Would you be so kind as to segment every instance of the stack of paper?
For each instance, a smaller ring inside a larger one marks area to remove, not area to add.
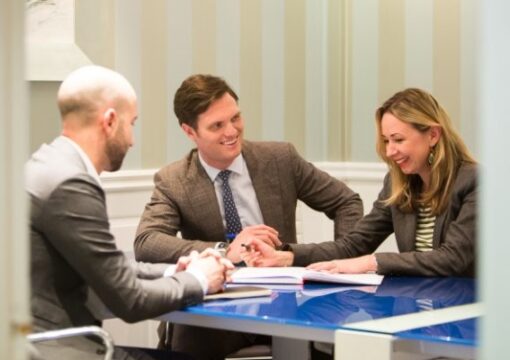
[[[237,270],[231,275],[231,283],[258,284],[302,284],[306,281],[312,281],[358,285],[380,285],[383,279],[383,275],[371,274],[335,274],[319,271],[309,270],[303,267],[245,267]]]

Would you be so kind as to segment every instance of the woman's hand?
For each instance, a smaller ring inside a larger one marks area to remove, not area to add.
[[[288,251],[278,251],[272,246],[257,238],[254,238],[243,244],[243,249],[241,252],[241,258],[248,266],[257,267],[291,266],[293,262],[294,258],[293,253]]]
[[[375,255],[371,254],[355,258],[347,259],[335,260],[323,262],[318,262],[310,265],[306,268],[313,270],[320,271],[325,271],[331,273],[348,273],[352,274],[372,272],[377,272],[377,264]]]

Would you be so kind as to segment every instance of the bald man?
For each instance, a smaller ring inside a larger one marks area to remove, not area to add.
[[[231,264],[214,251],[192,254],[179,260],[176,266],[130,262],[117,248],[109,227],[104,194],[99,176],[102,171],[115,171],[119,169],[126,153],[133,144],[133,127],[137,118],[137,100],[135,92],[127,80],[117,72],[98,66],[85,66],[71,73],[61,85],[58,94],[58,105],[62,119],[62,134],[50,144],[43,144],[26,164],[26,188],[31,200],[30,228],[32,297],[31,304],[35,331],[40,331],[97,324],[101,323],[86,305],[89,293],[87,289],[92,289],[113,314],[127,322],[133,322],[154,317],[173,310],[202,301],[205,294],[219,291],[224,283],[226,271],[232,268]],[[87,339],[81,339],[69,346],[63,343],[40,348],[46,358],[90,358],[89,350],[94,352],[99,345]],[[115,359],[152,359],[160,357],[137,350],[116,348]],[[166,354],[166,359],[180,357]]]

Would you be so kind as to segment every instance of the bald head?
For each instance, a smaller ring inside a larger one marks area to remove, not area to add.
[[[120,74],[104,67],[93,65],[82,67],[74,71],[64,80],[59,89],[57,99],[59,109],[64,122],[71,114],[74,119],[79,118],[83,123],[80,125],[85,125],[89,120],[94,118],[98,113],[108,107],[116,108],[122,107],[125,102],[136,100],[136,93],[128,81]]]

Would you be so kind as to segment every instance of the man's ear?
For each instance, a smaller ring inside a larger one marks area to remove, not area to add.
[[[190,140],[195,141],[196,133],[195,129],[188,125],[183,123],[181,126],[182,129]]]
[[[442,134],[442,128],[439,126],[432,126],[430,129],[430,134],[431,146],[435,146],[439,141],[440,138]]]
[[[118,125],[119,120],[116,112],[114,108],[109,108],[104,111],[104,112],[101,119],[102,123],[102,127],[105,132],[108,136],[110,136],[114,134]]]

